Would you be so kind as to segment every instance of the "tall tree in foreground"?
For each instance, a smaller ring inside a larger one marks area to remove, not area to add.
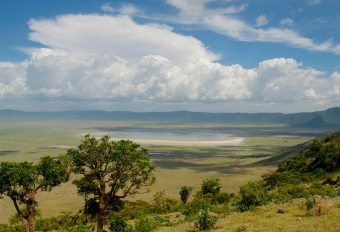
[[[37,205],[36,196],[39,190],[44,191],[51,191],[53,187],[59,186],[62,183],[68,181],[71,170],[69,165],[70,163],[66,155],[55,158],[47,156],[41,158],[39,163],[35,164],[28,162],[0,162],[0,199],[4,195],[9,197],[12,201],[16,210],[24,225],[26,232],[34,232],[35,230],[34,226],[35,218],[35,209]],[[19,206],[20,204],[24,204],[27,210],[27,213],[22,212]]]
[[[128,140],[114,141],[110,141],[110,137],[105,136],[99,140],[87,134],[77,149],[72,149],[68,150],[68,154],[71,159],[75,174],[81,174],[82,178],[72,181],[77,186],[79,195],[93,195],[92,201],[96,201],[98,205],[97,224],[97,232],[102,232],[105,221],[106,214],[112,203],[118,199],[121,199],[133,194],[142,193],[140,190],[155,183],[155,178],[152,173],[155,168],[150,162],[147,156],[148,150],[133,142]]]

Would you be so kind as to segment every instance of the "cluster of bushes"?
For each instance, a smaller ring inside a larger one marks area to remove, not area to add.
[[[268,202],[283,203],[295,198],[302,198],[309,199],[316,195],[327,196],[332,197],[340,195],[340,136],[333,134],[326,137],[323,141],[315,140],[309,149],[301,151],[299,155],[279,165],[277,171],[265,173],[261,181],[250,182],[240,187],[239,200],[235,203],[240,211],[252,209],[257,206],[266,205]]]

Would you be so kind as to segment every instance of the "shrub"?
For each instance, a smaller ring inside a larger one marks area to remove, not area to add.
[[[164,213],[172,211],[173,208],[175,208],[178,202],[178,201],[165,195],[164,190],[155,193],[152,200],[152,204],[154,208],[154,210],[158,213]]]
[[[72,232],[92,232],[92,230],[88,228],[84,225],[79,225],[81,226],[77,226],[73,228]]]
[[[240,199],[237,203],[238,209],[243,212],[244,211],[250,210],[257,206],[265,205],[267,203],[272,199],[269,195],[268,190],[263,181],[258,181],[256,182],[249,182],[246,184],[240,187]]]
[[[223,193],[219,193],[214,196],[214,200],[215,200],[220,204],[224,204],[229,202],[231,198],[230,194],[229,194],[226,192],[221,192]]]
[[[116,232],[128,232],[133,231],[133,230],[132,226],[131,226],[126,223],[126,220],[120,217],[114,217],[110,222],[110,230]]]
[[[6,232],[8,227],[8,225],[6,224],[0,224],[0,232]]]
[[[197,221],[195,221],[195,227],[200,229],[201,230],[205,230],[212,229],[217,221],[218,219],[209,215],[209,208],[205,208],[200,211],[197,218]]]
[[[149,232],[156,229],[159,225],[154,219],[146,218],[147,219],[142,219],[138,220],[135,227],[136,231],[141,232]]]
[[[203,181],[201,189],[203,195],[211,194],[215,194],[219,192],[220,192],[221,186],[219,178],[211,178]]]
[[[57,219],[55,218],[44,218],[36,220],[35,225],[35,229],[38,231],[47,231],[56,230],[60,229],[60,225]]]

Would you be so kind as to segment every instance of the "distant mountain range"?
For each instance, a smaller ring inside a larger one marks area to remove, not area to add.
[[[115,121],[139,121],[148,122],[171,123],[187,124],[194,123],[206,123],[241,124],[284,124],[287,126],[291,126],[305,128],[340,129],[340,106],[322,111],[286,114],[280,113],[215,113],[195,112],[185,111],[163,112],[140,112],[118,111],[110,111],[112,112],[95,110],[91,111],[69,111],[47,112],[29,112],[14,110],[0,110],[0,121],[4,122],[8,121],[48,121],[52,120],[56,121],[71,120]]]

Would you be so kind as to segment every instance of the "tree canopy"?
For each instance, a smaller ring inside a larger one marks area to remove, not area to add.
[[[49,156],[41,157],[39,164],[34,164],[30,162],[0,162],[0,197],[7,196],[11,199],[20,218],[25,226],[25,230],[30,232],[34,231],[34,225],[35,207],[37,206],[36,195],[39,190],[44,191],[51,191],[53,187],[57,186],[64,182],[68,181],[70,173],[71,172],[68,160],[66,156],[60,156],[57,158],[53,158]],[[25,204],[27,211],[25,215],[19,207],[19,204]]]
[[[78,193],[85,196],[91,196],[91,202],[95,201],[98,205],[97,226],[97,231],[103,231],[103,227],[105,220],[105,214],[111,203],[116,199],[121,199],[134,194],[141,193],[148,190],[144,188],[151,185],[155,182],[155,178],[152,173],[156,167],[150,163],[150,159],[147,156],[148,150],[133,142],[128,140],[115,141],[111,141],[109,136],[105,136],[99,139],[86,135],[77,149],[70,149],[67,154],[71,158],[74,169],[74,173],[82,175],[82,177],[73,181],[78,189]]]

